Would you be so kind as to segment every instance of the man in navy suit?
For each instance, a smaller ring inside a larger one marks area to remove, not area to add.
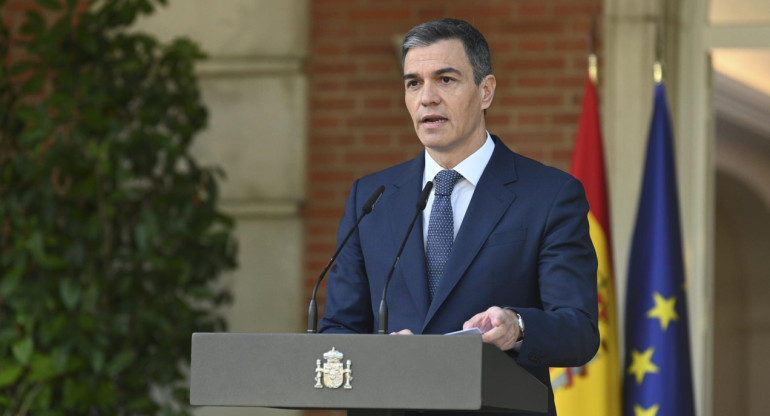
[[[514,153],[485,129],[485,112],[493,100],[496,85],[488,46],[482,34],[468,23],[450,18],[417,25],[407,33],[402,46],[405,103],[425,152],[413,160],[361,178],[353,184],[340,227],[340,239],[353,224],[364,203],[379,185],[387,186],[377,209],[363,221],[339,256],[328,280],[326,305],[320,332],[369,333],[376,331],[379,302],[385,280],[417,205],[418,197],[426,182],[452,177],[446,191],[430,195],[425,211],[410,236],[388,290],[389,327],[399,334],[438,334],[479,326],[484,342],[495,344],[549,387],[549,414],[555,414],[548,366],[580,366],[591,360],[598,349],[596,259],[587,224],[588,206],[581,183],[569,175]]]

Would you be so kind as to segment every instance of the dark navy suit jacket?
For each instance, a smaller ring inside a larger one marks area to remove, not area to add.
[[[388,289],[389,331],[409,329],[416,334],[438,334],[459,330],[466,320],[492,306],[511,307],[521,314],[526,328],[524,341],[519,352],[509,352],[510,356],[549,387],[549,414],[555,414],[548,367],[580,366],[594,357],[599,345],[596,274],[597,261],[589,235],[587,216],[588,206],[581,183],[568,174],[512,152],[494,135],[495,150],[477,185],[455,241],[433,301],[429,301],[421,215],[414,227]],[[422,186],[425,153],[415,159],[359,179],[353,184],[339,229],[340,239],[354,223],[364,203],[378,186],[385,185],[387,189],[372,213],[364,219],[341,253],[328,279],[326,307],[321,322],[321,332],[371,333],[377,330],[377,313],[384,282],[415,211]]]

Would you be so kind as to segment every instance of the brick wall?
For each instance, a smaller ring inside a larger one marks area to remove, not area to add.
[[[515,151],[567,171],[579,114],[586,63],[591,14],[600,12],[601,0],[495,0],[479,1],[457,0],[312,0],[312,51],[308,69],[310,80],[310,124],[308,167],[308,193],[304,216],[306,221],[305,284],[308,299],[316,278],[335,249],[335,233],[350,186],[355,178],[412,158],[422,150],[404,106],[400,62],[392,39],[419,23],[442,17],[452,17],[467,20],[482,32],[490,45],[497,84],[495,99],[487,115],[487,125],[490,132],[499,136]]]

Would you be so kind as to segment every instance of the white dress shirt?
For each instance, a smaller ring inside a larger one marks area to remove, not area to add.
[[[484,145],[457,165],[454,170],[461,174],[462,178],[458,180],[453,189],[451,196],[451,203],[453,211],[454,235],[456,237],[475,190],[477,184],[493,153],[495,145],[488,132]],[[437,173],[444,169],[429,154],[426,149],[425,154],[425,165],[423,179],[423,189],[428,180],[433,181]],[[434,199],[435,188],[430,193],[425,210],[423,212],[423,242],[425,247],[427,241],[428,227]]]

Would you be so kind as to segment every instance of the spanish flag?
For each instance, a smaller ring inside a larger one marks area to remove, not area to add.
[[[584,185],[590,209],[588,216],[591,237],[598,260],[597,282],[598,286],[600,346],[596,356],[586,366],[570,368],[552,368],[550,372],[557,412],[561,416],[581,415],[604,416],[617,416],[620,412],[620,397],[621,391],[619,367],[616,307],[613,280],[608,199],[602,141],[598,110],[598,102],[595,83],[591,76],[587,76],[578,131],[572,161],[571,174],[581,181]]]

